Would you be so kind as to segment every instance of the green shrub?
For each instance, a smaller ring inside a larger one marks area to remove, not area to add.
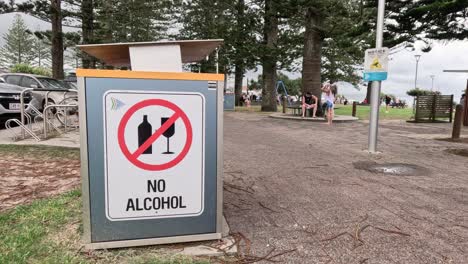
[[[51,74],[50,70],[47,69],[42,67],[36,67],[26,64],[15,64],[10,70],[11,72],[16,73],[22,73],[39,75],[46,76],[51,76]]]
[[[412,89],[406,92],[410,96],[416,97],[417,96],[429,95],[440,94],[440,92],[436,92],[428,90],[421,89],[418,88]]]

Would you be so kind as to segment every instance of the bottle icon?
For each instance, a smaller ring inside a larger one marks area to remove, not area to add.
[[[147,115],[144,115],[143,117],[143,121],[138,127],[138,144],[140,148],[152,135],[152,127],[150,123],[149,123],[147,119]],[[152,154],[152,145],[151,145],[141,154]]]

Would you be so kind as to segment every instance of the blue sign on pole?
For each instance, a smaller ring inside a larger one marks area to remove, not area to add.
[[[387,80],[388,74],[387,72],[364,72],[364,74],[363,79],[366,81],[380,81]]]

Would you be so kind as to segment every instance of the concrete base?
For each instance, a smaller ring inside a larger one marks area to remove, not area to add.
[[[322,123],[326,122],[326,118],[319,117],[315,118],[307,117],[302,118],[301,116],[298,116],[290,114],[276,113],[274,113],[269,116],[272,118],[301,121],[318,122],[322,122]],[[338,122],[336,123],[345,122],[352,122],[360,120],[356,117],[335,115],[333,122]]]
[[[228,256],[237,254],[238,248],[236,241],[233,237],[229,235],[230,229],[225,217],[223,215],[223,227],[222,234],[223,238],[217,241],[205,242],[201,245],[193,245],[185,247],[181,251],[177,253],[180,254],[190,256],[200,256],[217,257],[224,256],[228,255]]]
[[[93,250],[113,248],[124,248],[159,245],[159,251],[165,255],[175,255],[198,256],[217,257],[234,255],[238,253],[238,248],[235,238],[229,235],[230,229],[224,216],[223,219],[223,230],[222,234],[217,233],[219,237],[215,238],[217,234],[197,235],[192,236],[189,238],[180,237],[149,239],[97,243],[85,244],[82,250]],[[173,242],[177,240],[180,242]]]
[[[189,246],[184,248],[180,253],[181,254],[191,256],[207,256],[216,257],[228,255],[233,255],[237,254],[238,250],[238,245],[237,247],[236,241],[233,237],[229,235],[230,229],[225,217],[223,215],[223,227],[222,234],[223,238],[219,241],[214,241],[208,245],[205,243],[202,245]]]
[[[186,247],[182,250],[179,254],[190,256],[201,256],[216,257],[230,255],[234,255],[238,253],[238,248],[236,242],[234,238],[229,236],[220,240],[209,245],[202,245]]]
[[[197,245],[185,247],[179,254],[190,256],[199,256],[218,257],[228,255],[235,255],[238,251],[238,247],[236,241],[233,237],[229,235],[230,229],[225,217],[223,215],[223,227],[222,234],[223,238],[218,241],[214,241],[209,244],[205,243],[202,245]]]

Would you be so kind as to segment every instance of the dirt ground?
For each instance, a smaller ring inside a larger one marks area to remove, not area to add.
[[[79,170],[80,162],[76,159],[72,159],[55,157],[24,155],[18,153],[6,154],[2,153],[0,160],[0,212],[20,204],[26,204],[36,199],[48,197],[68,191],[76,188],[80,185]]]
[[[450,124],[411,124],[401,121],[382,122],[380,129],[379,154],[371,155],[364,150],[367,146],[368,125],[363,122],[336,124],[329,128],[326,124],[272,119],[263,114],[249,113],[225,113],[224,157],[225,180],[224,191],[224,213],[231,228],[231,232],[240,242],[240,259],[247,263],[254,261],[267,263],[276,261],[290,263],[468,263],[468,157],[455,153],[465,153],[468,144],[433,139],[450,133]],[[79,186],[79,160],[60,157],[38,157],[16,154],[2,154],[0,161],[0,211],[40,198],[61,193]],[[422,168],[418,173],[402,176],[390,175],[363,170],[366,164],[401,163],[417,165]]]
[[[371,155],[364,151],[367,147],[368,124],[362,122],[339,124],[329,127],[323,124],[272,119],[265,115],[249,113],[226,113],[225,118],[224,164],[225,172],[225,213],[232,232],[241,239],[241,250],[243,254],[294,263],[468,263],[468,158],[447,150],[468,149],[467,144],[442,141],[432,139],[444,134],[450,136],[450,124],[411,124],[401,121],[381,122],[378,149],[383,153]],[[371,172],[360,169],[365,163],[403,163],[421,166],[422,170],[412,175],[400,176]]]

